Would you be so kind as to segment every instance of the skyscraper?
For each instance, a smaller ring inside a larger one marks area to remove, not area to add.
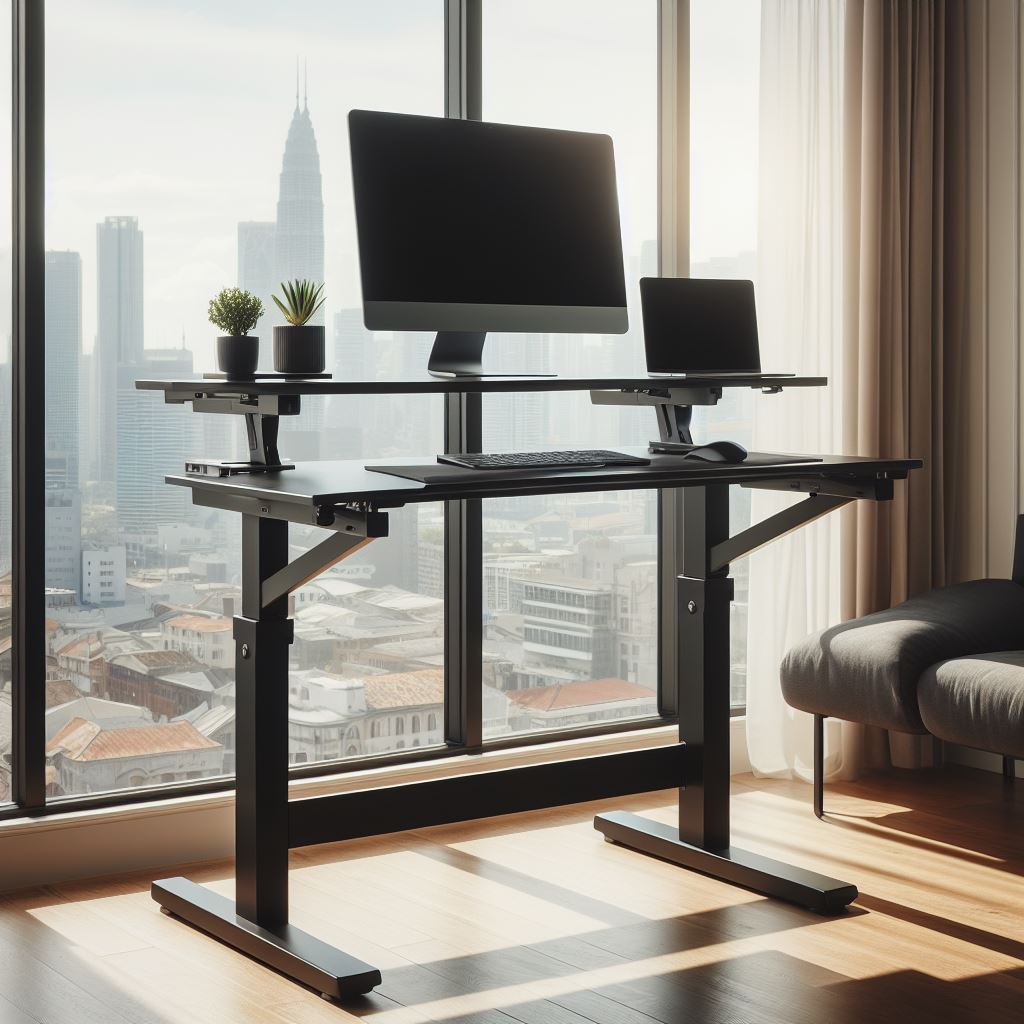
[[[275,283],[297,279],[308,279],[321,284],[324,280],[324,211],[319,155],[306,97],[300,109],[297,81],[295,105],[286,141],[280,177],[275,238]],[[311,398],[303,401],[302,411],[298,417],[288,417],[283,424],[281,442],[282,454],[292,459],[315,459],[319,457],[321,436],[324,424],[324,398]],[[322,325],[326,322],[322,307],[309,323]]]
[[[81,555],[82,551],[81,528],[81,501],[79,492],[75,487],[46,487],[45,496],[45,532],[46,536],[44,581],[47,588],[73,590],[78,598],[80,591]]]
[[[237,227],[238,267],[238,286],[259,298],[263,304],[265,312],[253,332],[260,338],[259,369],[266,372],[272,369],[272,325],[278,318],[272,315],[274,309],[271,297],[279,282],[275,279],[276,259],[275,243],[276,233],[276,223],[271,221],[243,221]]]
[[[324,211],[319,154],[306,98],[300,110],[298,89],[296,89],[296,102],[286,141],[279,183],[275,240],[275,284],[302,277],[321,283],[324,279]],[[322,309],[313,323],[325,323]]]
[[[194,522],[197,516],[187,489],[166,486],[164,476],[180,472],[186,459],[194,457],[201,431],[200,417],[187,417],[188,422],[183,423],[174,406],[153,403],[151,394],[135,389],[136,377],[168,380],[189,378],[194,372],[192,351],[181,349],[147,349],[144,359],[135,364],[120,364],[118,396],[121,408],[116,442],[121,453],[117,466],[116,496],[119,528],[129,534],[155,534],[161,524]]]
[[[118,393],[118,366],[139,364],[143,358],[143,236],[136,217],[114,216],[97,225],[97,335],[93,365],[97,414],[95,443],[97,480],[113,484],[117,479]]]
[[[67,467],[63,478],[50,481],[53,485],[75,489],[79,487],[79,412],[80,364],[82,344],[81,315],[81,258],[76,251],[48,251],[45,255],[46,414],[45,419],[47,455]]]

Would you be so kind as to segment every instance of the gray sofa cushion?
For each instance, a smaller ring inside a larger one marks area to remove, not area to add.
[[[1005,651],[1024,647],[1024,587],[1006,579],[972,581],[934,590],[882,611],[826,629],[795,646],[786,654],[781,667],[782,690],[787,703],[801,710],[904,732],[925,732],[916,697],[917,680],[928,667],[940,661],[988,651]]]
[[[921,716],[928,731],[944,740],[987,751],[1024,758],[1024,650],[980,654],[945,661],[926,669],[919,682],[918,697]]]

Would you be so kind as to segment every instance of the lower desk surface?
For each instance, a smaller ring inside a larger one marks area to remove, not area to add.
[[[167,476],[166,482],[202,491],[310,508],[320,506],[364,502],[383,508],[410,503],[481,497],[501,497],[525,494],[668,488],[720,484],[755,484],[760,481],[824,481],[850,482],[870,478],[902,479],[921,464],[920,460],[868,458],[841,456],[807,456],[820,460],[803,463],[716,463],[701,463],[675,455],[649,455],[645,447],[618,447],[614,450],[651,458],[648,466],[614,466],[583,470],[521,470],[512,475],[507,471],[469,470],[461,480],[427,484],[368,470],[366,466],[407,465],[413,462],[433,463],[436,457],[304,462],[289,471],[221,477],[182,474]],[[802,490],[795,482],[794,491]]]

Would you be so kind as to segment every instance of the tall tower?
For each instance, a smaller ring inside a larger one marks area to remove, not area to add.
[[[47,354],[45,371],[46,397],[45,427],[47,456],[64,465],[63,478],[50,481],[57,486],[75,488],[79,487],[79,400],[82,339],[81,316],[81,258],[76,251],[48,251],[45,255],[45,333]]]
[[[117,462],[118,366],[138,364],[143,360],[143,236],[135,217],[118,216],[108,218],[97,226],[97,334],[93,366],[97,417],[95,437],[96,479],[110,484],[117,481]]]
[[[321,283],[324,279],[324,208],[322,196],[322,182],[317,144],[305,96],[300,110],[298,84],[296,80],[296,102],[286,141],[280,178],[275,241],[275,284],[302,277]],[[324,324],[322,309],[314,322]]]
[[[300,278],[309,279],[318,283],[324,281],[324,210],[319,154],[305,94],[300,108],[297,75],[295,105],[286,141],[280,177],[275,238],[275,284]],[[324,422],[324,398],[304,399],[301,415],[286,418],[282,426],[281,448],[283,456],[297,460],[318,459]],[[326,322],[322,307],[309,323],[322,325]],[[282,323],[278,313],[271,322]]]

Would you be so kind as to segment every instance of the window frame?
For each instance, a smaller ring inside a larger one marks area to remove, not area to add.
[[[0,809],[0,819],[109,807],[234,789],[234,775],[95,795],[46,797],[45,686],[30,682],[45,679],[45,518],[43,514],[45,450],[44,216],[45,174],[45,0],[12,0],[12,290],[12,668],[12,804]],[[482,635],[483,562],[481,501],[446,502],[444,570],[445,581],[443,745],[289,767],[289,778],[341,775],[366,769],[434,760],[462,753],[521,748],[578,738],[659,728],[676,723],[676,660],[673,642],[677,618],[676,585],[680,551],[676,491],[659,491],[658,500],[659,645],[656,716],[483,740]],[[686,272],[689,261],[689,0],[656,0],[658,33],[658,249],[660,274]],[[443,5],[445,116],[480,119],[482,108],[482,0],[436,0]],[[445,398],[445,441],[447,450],[472,450],[481,446],[481,395],[463,394]]]

